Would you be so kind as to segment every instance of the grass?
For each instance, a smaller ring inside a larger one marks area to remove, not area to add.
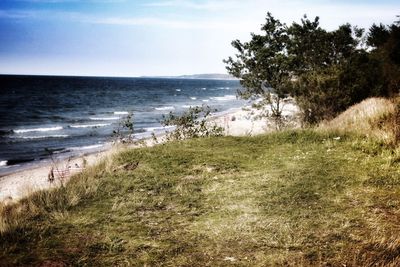
[[[356,136],[310,131],[288,131],[256,137],[221,137],[174,142],[153,147],[122,151],[112,159],[75,177],[64,188],[39,192],[14,205],[1,207],[0,228],[0,266],[236,266],[316,266],[399,266],[400,259],[400,160],[396,160],[396,150],[384,144]],[[139,162],[138,166],[130,171],[123,168],[133,162]]]
[[[389,144],[400,142],[400,131],[399,127],[400,117],[400,99],[395,99],[391,100],[384,98],[369,98],[359,103],[354,105],[332,120],[331,121],[320,123],[319,130],[337,131],[344,132],[350,132],[365,136],[382,141]]]

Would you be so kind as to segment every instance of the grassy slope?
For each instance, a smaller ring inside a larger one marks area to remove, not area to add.
[[[256,137],[199,139],[122,152],[110,166],[103,164],[72,181],[67,188],[51,193],[39,193],[8,212],[13,214],[22,209],[24,214],[16,216],[19,225],[5,231],[0,240],[0,262],[4,265],[56,264],[109,266],[113,265],[214,266],[317,265],[329,263],[335,265],[400,264],[400,177],[398,159],[393,156],[390,150],[365,140],[342,136],[340,140],[333,140],[334,135],[305,132],[287,132]],[[139,167],[132,171],[124,171],[114,167],[139,160]],[[23,219],[33,212],[31,219]]]
[[[337,131],[344,132],[350,132],[376,139],[388,143],[396,142],[396,132],[399,130],[394,127],[399,127],[394,120],[396,115],[399,116],[400,99],[398,100],[391,100],[384,98],[375,98],[367,98],[363,101],[350,107],[331,121],[321,123],[318,128],[321,130]]]

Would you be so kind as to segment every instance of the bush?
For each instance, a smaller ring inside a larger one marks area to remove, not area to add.
[[[182,140],[190,138],[208,137],[215,136],[222,136],[223,128],[219,126],[214,122],[207,121],[212,111],[210,107],[205,105],[201,106],[191,107],[181,115],[177,115],[171,112],[167,116],[163,116],[163,121],[161,122],[163,126],[175,126],[175,129],[171,132],[167,132],[167,140]],[[214,112],[217,110],[213,110]]]

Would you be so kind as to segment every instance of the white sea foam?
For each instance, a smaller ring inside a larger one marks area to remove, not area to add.
[[[234,95],[224,95],[226,96],[218,97],[209,97],[213,100],[220,101],[224,101],[235,100],[236,98],[236,96]]]
[[[127,115],[130,113],[127,111],[114,111],[114,115]]]
[[[196,97],[190,97],[190,99],[195,100],[198,98]]]
[[[24,139],[28,140],[39,139],[58,138],[65,138],[70,136],[68,135],[48,135],[44,136],[22,136],[12,137],[10,138],[17,139]]]
[[[200,88],[203,90],[207,90],[207,88]]]
[[[191,108],[193,106],[189,105],[182,105],[183,108]]]
[[[80,150],[89,150],[99,148],[104,146],[101,144],[97,144],[95,145],[91,145],[79,147],[71,147],[67,149],[70,150],[75,151]]]
[[[53,127],[42,128],[38,128],[20,129],[14,129],[13,132],[18,134],[32,132],[41,132],[56,131],[61,130],[64,128],[60,126],[55,126]]]
[[[2,160],[4,161],[0,161],[0,167],[5,166],[7,166],[7,160]]]
[[[162,111],[168,110],[172,110],[176,109],[172,106],[167,106],[163,107],[155,108],[155,110]]]
[[[117,120],[121,118],[119,117],[90,117],[89,119],[91,120],[100,121],[115,120]]]
[[[112,124],[103,123],[101,124],[90,124],[74,125],[70,125],[71,128],[94,128],[108,126]]]
[[[180,92],[182,90],[180,89],[176,89],[177,92]]]
[[[205,99],[201,101],[205,102],[209,102],[209,100],[207,99]]]

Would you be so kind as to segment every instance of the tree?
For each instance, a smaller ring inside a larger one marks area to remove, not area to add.
[[[328,48],[330,36],[326,31],[319,27],[319,17],[317,17],[311,22],[305,15],[299,24],[294,22],[288,29],[288,33],[290,36],[290,40],[288,43],[288,52],[293,64],[292,66],[294,75],[297,77],[310,71],[314,71],[324,66],[328,66],[330,63],[330,50]]]
[[[245,90],[239,92],[240,96],[245,99],[260,97],[270,105],[273,115],[276,120],[280,120],[282,109],[281,100],[288,92],[288,84],[291,77],[290,68],[290,60],[286,52],[288,43],[287,26],[273,17],[268,11],[266,19],[266,23],[261,27],[262,34],[251,34],[251,41],[243,43],[238,40],[233,41],[232,46],[238,51],[234,58],[230,57],[223,62],[227,65],[227,69],[230,74],[240,79],[241,84]]]
[[[268,12],[265,24],[261,27],[262,35],[251,34],[252,38],[249,42],[243,43],[236,39],[232,44],[238,52],[235,59],[231,57],[224,61],[227,65],[228,72],[241,80],[241,84],[246,89],[240,94],[246,98],[253,96],[262,96],[270,103],[276,103],[272,105],[277,117],[281,114],[280,106],[281,98],[289,94],[296,97],[297,102],[303,113],[303,119],[310,124],[334,115],[353,101],[354,96],[341,91],[339,84],[342,69],[353,55],[357,53],[363,31],[362,29],[352,28],[351,24],[345,24],[333,31],[326,31],[320,27],[318,16],[313,21],[304,16],[299,24],[295,22],[289,27],[274,18]],[[345,101],[343,105],[337,105],[338,98],[345,96],[350,101]],[[277,97],[271,99],[271,95]]]
[[[281,98],[288,94],[294,96],[303,114],[303,121],[312,125],[324,119],[330,119],[348,107],[368,97],[375,96],[391,96],[399,94],[400,84],[400,21],[388,26],[373,24],[365,37],[364,30],[347,24],[339,26],[336,30],[328,31],[320,27],[319,18],[311,20],[304,16],[299,23],[294,22],[288,27],[268,13],[260,35],[252,34],[250,41],[245,43],[235,40],[232,44],[238,52],[234,59],[230,57],[224,61],[227,65],[228,72],[239,79],[244,88],[240,95],[245,98],[249,98],[253,96],[261,96],[269,102],[277,118],[281,115]],[[371,49],[366,49],[364,39]]]
[[[382,24],[377,25],[374,23],[370,28],[367,37],[367,44],[372,47],[376,48],[381,46],[386,43],[390,35],[390,33],[387,27],[381,23]]]
[[[381,66],[383,75],[383,79],[385,83],[385,89],[384,93],[388,96],[394,96],[399,94],[400,86],[400,23],[396,22],[389,26],[385,26],[381,24],[378,26],[374,24],[370,29],[368,36],[368,44],[374,48],[371,53],[371,57],[381,62]]]
[[[360,91],[358,78],[363,80],[364,76],[359,74],[364,70],[357,71],[356,63],[360,63],[360,68],[366,67],[361,64],[362,60],[354,60],[360,51],[358,48],[363,34],[363,29],[354,28],[349,24],[340,25],[335,31],[326,31],[319,26],[319,18],[317,17],[311,22],[305,15],[300,24],[294,22],[288,29],[290,40],[288,47],[289,55],[295,63],[295,67],[292,72],[296,78],[292,80],[292,88],[291,92],[296,98],[298,104],[302,112],[303,120],[306,124],[315,124],[322,120],[331,118],[352,104],[357,102]],[[355,74],[354,79],[349,78],[352,77],[345,72],[350,70]]]

